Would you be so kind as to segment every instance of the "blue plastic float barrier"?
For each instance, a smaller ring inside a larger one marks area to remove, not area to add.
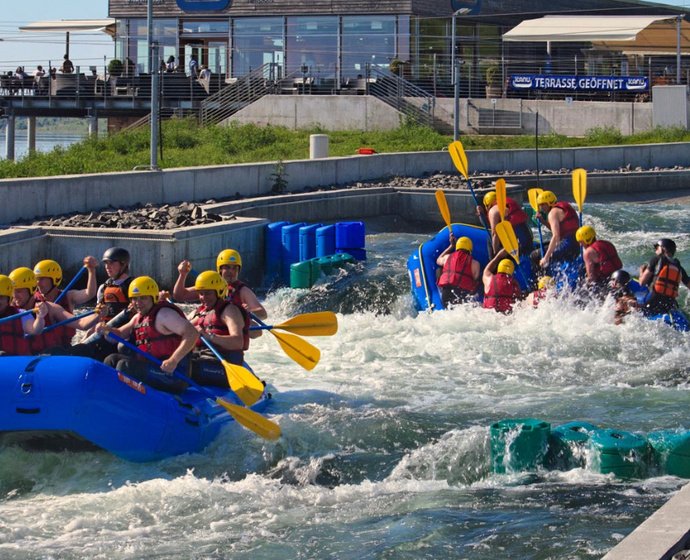
[[[550,432],[550,423],[530,418],[522,419],[506,419],[492,424],[490,429],[491,465],[492,472],[499,474],[529,471],[545,466]]]
[[[336,225],[328,225],[318,228],[316,231],[316,257],[323,257],[335,254],[336,250],[335,241],[335,235]]]
[[[593,471],[605,474],[612,473],[622,479],[643,478],[646,474],[648,465],[651,455],[651,449],[646,439],[642,436],[623,431],[607,429],[594,431],[590,439],[591,467]]]
[[[344,249],[337,249],[335,254],[343,254],[350,255],[354,260],[361,261],[366,260],[366,249],[353,249],[351,248],[346,250]]]
[[[336,227],[335,236],[336,250],[341,249],[345,250],[350,249],[360,249],[365,247],[365,223],[361,222],[337,222]]]
[[[656,463],[663,473],[684,478],[690,478],[690,431],[686,430],[661,430],[648,433],[647,439],[654,453]]]
[[[313,224],[299,228],[299,261],[305,261],[311,259],[317,256],[316,249],[316,231],[324,225],[322,224]]]
[[[591,435],[599,428],[594,425],[587,422],[579,422],[575,421],[556,427],[551,432],[549,442],[549,451],[548,464],[550,468],[554,468],[560,470],[570,470],[574,468],[582,468],[586,467],[586,453]]]
[[[291,223],[287,221],[269,223],[266,228],[265,258],[266,274],[265,281],[269,283],[280,280],[282,272],[282,229]]]
[[[289,283],[290,277],[290,265],[299,261],[299,229],[307,224],[303,222],[300,223],[288,225],[282,228],[282,275],[284,283]]]

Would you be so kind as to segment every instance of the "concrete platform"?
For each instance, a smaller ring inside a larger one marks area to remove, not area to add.
[[[673,555],[690,547],[690,485],[686,485],[672,498],[608,553],[601,560],[670,560]]]

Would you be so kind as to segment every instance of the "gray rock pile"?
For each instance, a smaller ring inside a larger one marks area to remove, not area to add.
[[[122,209],[108,209],[98,212],[92,212],[88,214],[74,214],[54,216],[49,219],[20,223],[38,226],[69,227],[96,228],[131,229],[166,230],[198,225],[208,224],[235,219],[235,215],[225,216],[208,212],[198,204],[184,202],[177,205],[168,205],[156,206],[149,203]],[[207,201],[211,203],[216,201]]]

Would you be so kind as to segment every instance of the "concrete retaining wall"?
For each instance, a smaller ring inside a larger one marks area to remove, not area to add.
[[[184,201],[201,201],[231,197],[254,197],[270,194],[276,163],[265,163],[174,169],[159,171],[140,171],[40,178],[0,180],[0,199],[12,202],[0,206],[0,224],[10,224],[17,220],[73,212],[84,213],[108,207],[122,208],[137,203],[174,203]],[[420,177],[428,173],[438,171],[457,173],[447,151],[354,156],[285,162],[284,169],[290,190],[342,184],[401,176]],[[648,168],[655,167],[690,166],[690,143],[677,143],[595,148],[576,148],[539,150],[540,169],[571,169],[579,167],[589,170],[617,170],[628,165]],[[535,150],[467,150],[469,173],[486,172],[507,174],[535,168]]]
[[[432,190],[384,188],[333,190],[270,196],[270,175],[275,169],[272,163],[260,164],[44,178],[0,181],[0,197],[11,203],[0,206],[0,223],[11,223],[19,218],[71,212],[88,212],[109,206],[126,207],[138,202],[171,203],[182,201],[202,201],[240,194],[240,199],[209,205],[210,211],[246,217],[237,221],[170,231],[114,230],[66,228],[15,228],[0,232],[0,270],[6,273],[19,266],[30,266],[45,258],[53,258],[62,264],[66,278],[76,273],[85,254],[99,256],[108,246],[121,245],[130,249],[136,257],[133,262],[134,274],[148,274],[160,281],[162,286],[171,286],[176,276],[176,265],[185,258],[194,257],[196,270],[214,268],[217,252],[231,246],[240,251],[246,263],[242,275],[257,285],[263,270],[264,224],[268,221],[286,220],[313,223],[396,215],[407,221],[438,222],[438,209]],[[418,177],[437,171],[456,172],[447,151],[424,153],[386,154],[289,162],[284,164],[291,189],[379,179],[397,175]],[[690,166],[689,144],[677,144],[578,149],[540,150],[542,168],[601,168],[616,169],[629,165]],[[680,171],[629,173],[588,174],[588,194],[628,193],[687,188],[690,172]],[[509,188],[513,198],[522,199],[524,189],[537,186],[535,175],[510,176],[503,171],[520,171],[533,166],[533,150],[467,151],[470,172],[498,172],[518,187]],[[474,221],[474,200],[464,188],[446,194],[453,221]],[[540,176],[539,186],[553,190],[561,198],[571,199],[572,182],[569,174]],[[477,197],[481,198],[484,192],[477,189]]]
[[[511,121],[518,121],[517,115],[522,111],[522,127],[499,128],[494,131],[509,134],[535,134],[537,118],[540,134],[556,133],[571,136],[584,136],[590,128],[610,126],[627,135],[652,130],[654,126],[653,103],[575,101],[568,103],[564,100],[530,100],[500,99],[494,104],[491,99],[472,99],[460,98],[458,124],[460,134],[488,133],[493,131],[485,127],[477,128],[479,110],[507,112],[511,114]],[[399,126],[402,116],[398,111],[372,96],[268,95],[237,113],[227,121],[243,124],[253,123],[263,126],[267,124],[279,125],[291,129],[308,129],[318,125],[326,130],[390,130]],[[454,98],[437,98],[434,116],[441,129],[452,132],[454,124]]]

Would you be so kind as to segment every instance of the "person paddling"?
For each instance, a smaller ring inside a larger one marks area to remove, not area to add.
[[[204,271],[196,278],[195,289],[201,302],[200,306],[188,316],[199,335],[212,344],[224,360],[232,364],[244,365],[244,353],[249,347],[249,329],[250,319],[245,309],[227,298],[228,283],[216,271]],[[213,352],[199,339],[192,355],[191,378],[199,384],[217,386],[225,388],[229,387],[225,369]]]
[[[690,278],[680,263],[675,257],[676,245],[672,239],[662,238],[654,244],[655,254],[648,264],[643,264],[639,270],[639,286],[649,286],[649,293],[642,302],[641,309],[646,316],[651,316],[666,313],[678,307],[676,299],[678,295],[679,287],[681,283],[690,289]]]
[[[70,313],[74,312],[75,307],[93,299],[96,294],[96,268],[99,262],[92,256],[88,256],[83,259],[84,266],[88,272],[87,285],[85,289],[77,290],[71,289],[62,295],[63,291],[59,287],[63,278],[62,269],[56,261],[48,259],[41,261],[35,265],[33,270],[37,280],[39,299],[53,303],[59,298],[59,305]],[[75,327],[70,325],[64,325],[58,328],[64,345],[70,345],[76,331]]]
[[[185,371],[188,365],[188,355],[197,342],[198,334],[196,330],[178,307],[166,301],[158,301],[159,289],[157,284],[151,277],[141,276],[133,280],[129,285],[128,294],[135,314],[130,321],[121,327],[115,328],[100,324],[97,331],[106,338],[109,331],[126,340],[132,338],[137,347],[162,362],[160,368],[139,355],[134,356],[115,352],[106,357],[105,364],[154,388],[173,393],[181,393],[188,385],[172,373],[176,370]]]
[[[267,311],[247,284],[239,280],[242,264],[241,255],[234,249],[225,249],[218,254],[216,264],[217,271],[228,284],[228,298],[248,312],[264,322],[268,316]],[[191,302],[200,301],[196,289],[185,287],[186,279],[192,267],[190,261],[184,260],[178,266],[178,278],[173,288],[172,294],[174,299],[181,302]],[[250,338],[257,338],[264,333],[260,330],[251,330]]]
[[[483,307],[487,309],[492,309],[502,313],[510,313],[514,305],[521,295],[520,285],[513,276],[515,269],[514,261],[508,257],[509,255],[505,249],[501,249],[496,255],[486,266],[483,273],[484,295]]]
[[[44,318],[47,313],[47,305],[42,305],[35,314],[30,314],[0,323],[0,355],[31,355],[29,341],[24,334],[35,335],[42,331],[44,327]],[[17,307],[11,305],[11,301],[14,296],[14,287],[11,278],[5,275],[0,275],[0,318],[10,317],[23,312]]]
[[[575,234],[579,227],[579,219],[577,214],[569,203],[562,201],[558,202],[554,193],[550,191],[543,191],[537,199],[540,210],[536,215],[538,220],[551,230],[552,237],[542,258],[540,249],[536,249],[531,253],[532,267],[535,272],[539,267],[545,268],[552,262],[562,262],[575,261],[579,255],[579,249]],[[542,215],[542,211],[546,216],[546,222]]]
[[[467,301],[476,294],[481,270],[480,262],[472,258],[473,243],[469,237],[462,237],[456,241],[451,231],[449,236],[450,244],[437,259],[436,264],[442,268],[437,284],[441,291],[441,299],[445,308]]]
[[[619,256],[615,247],[611,242],[603,240],[597,240],[596,231],[590,226],[581,226],[576,233],[576,240],[583,249],[583,258],[586,269],[586,280],[589,285],[599,290],[605,287],[608,283],[612,274],[624,266]]]
[[[49,349],[62,346],[62,335],[59,328],[53,329],[44,333],[44,329],[56,323],[74,318],[74,316],[59,305],[41,300],[37,296],[37,280],[33,271],[26,267],[21,267],[11,272],[9,276],[13,284],[13,298],[17,308],[26,310],[37,308],[43,319],[43,326],[27,333],[32,335],[29,339],[29,349],[31,354],[35,355],[44,353]],[[81,330],[88,329],[92,321],[91,317],[85,317],[80,319],[76,319],[70,323],[74,327]]]
[[[511,223],[518,242],[520,255],[529,255],[534,247],[533,234],[528,224],[529,216],[513,198],[506,197],[505,214],[503,219]],[[502,221],[499,207],[496,192],[492,191],[485,194],[483,201],[484,207],[480,206],[476,207],[478,215],[486,217],[490,227],[492,244],[494,254],[498,252],[501,248],[501,243],[496,230],[496,225]]]

